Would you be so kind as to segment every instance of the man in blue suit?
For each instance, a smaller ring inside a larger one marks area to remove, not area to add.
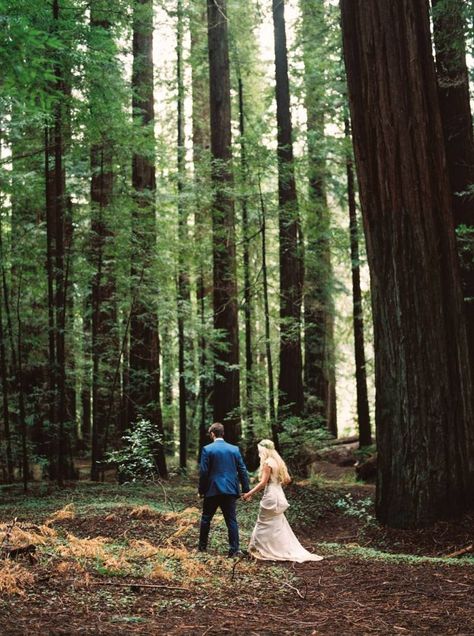
[[[248,474],[238,447],[224,441],[224,425],[215,422],[209,429],[209,433],[212,443],[203,447],[201,456],[199,486],[199,493],[204,499],[200,528],[199,551],[206,551],[211,521],[218,508],[222,511],[228,529],[229,547],[228,557],[240,556],[242,553],[239,547],[239,532],[236,514],[236,501],[240,497],[239,480],[244,494],[250,490]]]

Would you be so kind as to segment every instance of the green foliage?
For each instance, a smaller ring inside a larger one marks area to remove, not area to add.
[[[297,474],[303,475],[306,474],[306,465],[313,459],[317,450],[325,446],[332,437],[325,426],[321,418],[316,417],[304,418],[292,416],[281,421],[281,430],[279,437],[283,455],[291,471]]]
[[[120,450],[110,452],[107,456],[107,461],[113,463],[117,466],[118,476],[120,483],[129,482],[155,480],[158,473],[156,458],[156,454],[158,447],[162,445],[163,441],[162,437],[148,420],[140,419],[132,428],[125,432],[122,438],[123,446]]]
[[[363,522],[366,526],[375,525],[376,523],[375,517],[373,514],[373,502],[372,498],[368,497],[364,499],[354,500],[353,496],[349,493],[337,500],[335,505],[339,509],[347,516],[354,517]]]

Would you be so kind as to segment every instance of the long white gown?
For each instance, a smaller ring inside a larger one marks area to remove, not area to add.
[[[294,561],[300,563],[307,561],[321,561],[323,557],[309,552],[302,546],[293,532],[284,514],[289,506],[281,484],[277,475],[277,465],[274,459],[270,458],[265,461],[272,469],[270,477],[264,491],[256,524],[252,533],[249,545],[249,551],[252,556],[258,559],[276,561]]]

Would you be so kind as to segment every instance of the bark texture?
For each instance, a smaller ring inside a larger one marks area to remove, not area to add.
[[[367,386],[366,361],[365,354],[363,313],[361,288],[360,281],[359,234],[355,190],[354,169],[352,155],[348,148],[348,155],[346,165],[349,218],[352,284],[354,344],[356,375],[357,407],[357,419],[359,434],[359,446],[363,447],[372,445],[372,438]],[[345,121],[345,133],[346,141],[350,142],[350,122],[346,116]]]
[[[112,144],[107,104],[100,82],[104,81],[114,62],[106,58],[101,69],[97,68],[95,72],[102,71],[95,79],[96,83],[91,85],[90,111],[98,129],[98,140],[91,146],[91,204],[92,208],[91,231],[91,258],[94,269],[91,298],[92,302],[92,417],[91,456],[91,479],[98,480],[106,449],[104,447],[106,427],[110,426],[111,420],[115,425],[118,416],[117,399],[113,394],[114,374],[114,365],[119,354],[119,348],[115,296],[116,286],[114,273],[115,263],[110,249],[114,236],[110,226],[110,221],[114,182]],[[106,6],[96,0],[91,6],[91,27],[104,43],[105,50],[110,50],[111,27]]]
[[[280,362],[279,385],[279,419],[289,415],[301,415],[304,407],[302,372],[301,327],[302,281],[303,277],[302,256],[299,246],[300,235],[298,207],[293,156],[292,132],[284,8],[284,0],[273,0],[272,5],[273,12],[277,114],[279,229],[280,249]]]
[[[163,436],[163,425],[160,398],[160,349],[157,313],[153,299],[156,240],[155,196],[156,185],[154,151],[153,40],[153,0],[137,0],[134,9],[133,34],[133,58],[132,85],[134,90],[132,107],[136,124],[144,129],[150,142],[148,152],[134,153],[132,164],[132,182],[135,193],[135,203],[132,222],[132,268],[131,273],[133,302],[130,325],[130,343],[129,364],[130,370],[129,389],[130,418],[132,423],[140,416],[149,420],[159,433]],[[156,461],[159,474],[163,477],[167,477],[167,471],[163,443],[156,450]]]
[[[376,417],[378,450],[377,515],[381,523],[401,527],[420,526],[461,513],[471,503],[474,472],[472,392],[466,333],[452,214],[452,201],[447,171],[434,65],[432,53],[427,0],[343,0],[341,4],[345,60],[347,69],[355,152],[372,287],[376,376]]]
[[[207,0],[210,92],[210,113],[212,168],[212,181],[214,190],[213,213],[213,290],[214,328],[219,338],[215,353],[214,400],[214,420],[224,423],[226,441],[236,444],[240,436],[239,348],[235,242],[235,221],[232,174],[230,81],[229,67],[227,13],[226,0]]]
[[[324,3],[320,0],[315,1],[301,0],[305,89],[305,104],[307,117],[308,173],[308,193],[309,203],[305,230],[306,240],[304,254],[304,332],[305,336],[304,381],[306,408],[307,413],[317,415],[333,435],[337,438],[337,416],[335,372],[333,280],[330,246],[330,215],[326,192],[326,169],[324,139],[325,93],[323,72],[316,64],[317,52],[316,48],[324,37],[325,25]]]
[[[209,412],[211,411],[210,396],[212,388],[208,380],[209,346],[207,335],[210,314],[209,301],[211,283],[208,279],[208,255],[213,250],[207,240],[211,233],[207,223],[210,216],[208,198],[202,196],[210,177],[209,155],[210,139],[209,82],[209,70],[207,40],[207,0],[196,0],[190,8],[191,54],[192,76],[192,135],[195,184],[194,242],[196,247],[196,301],[198,317],[198,358],[199,386],[198,393],[199,451],[208,441],[207,433]]]

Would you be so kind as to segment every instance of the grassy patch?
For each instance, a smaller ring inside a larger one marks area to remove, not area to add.
[[[317,543],[318,548],[322,548],[321,553],[327,556],[348,557],[357,557],[365,559],[371,559],[380,560],[393,563],[400,563],[416,565],[419,564],[448,565],[457,566],[474,566],[474,557],[465,557],[461,559],[452,558],[420,556],[405,554],[396,554],[352,544],[344,544],[325,542]]]

